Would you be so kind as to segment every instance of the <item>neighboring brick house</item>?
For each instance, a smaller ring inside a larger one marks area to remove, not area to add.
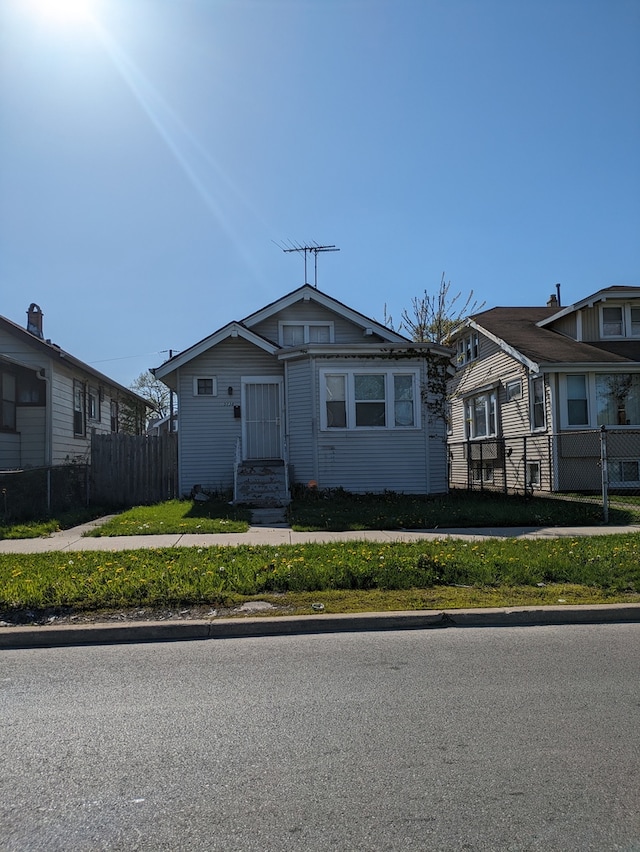
[[[507,488],[542,488],[548,490],[588,490],[600,486],[600,472],[597,465],[585,463],[598,455],[596,431],[588,438],[583,433],[603,427],[619,433],[624,445],[610,465],[609,480],[613,488],[640,488],[640,287],[612,285],[563,309],[553,295],[545,307],[497,307],[471,316],[455,334],[456,372],[447,385],[450,409],[449,455],[451,484],[499,484]]]

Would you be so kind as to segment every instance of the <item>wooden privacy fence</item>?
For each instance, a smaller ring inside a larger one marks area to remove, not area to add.
[[[156,436],[141,436],[117,433],[107,435],[96,435],[92,437],[91,454],[90,503],[101,505],[128,506],[139,504],[148,504],[178,497],[177,434],[173,433]]]

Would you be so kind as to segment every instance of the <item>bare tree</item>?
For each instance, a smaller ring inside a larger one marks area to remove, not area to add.
[[[449,343],[452,332],[470,315],[482,309],[484,302],[477,303],[472,289],[464,300],[461,292],[451,295],[451,282],[447,281],[443,272],[437,293],[430,293],[425,289],[422,296],[413,298],[410,308],[402,311],[398,332],[405,331],[415,342],[433,342],[445,345]],[[393,328],[393,319],[387,314],[385,305],[385,324]]]
[[[147,401],[154,412],[155,416],[164,417],[169,415],[170,401],[170,391],[168,387],[154,376],[149,370],[140,374],[128,387]]]

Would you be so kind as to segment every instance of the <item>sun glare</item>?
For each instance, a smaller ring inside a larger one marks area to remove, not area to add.
[[[62,25],[73,25],[88,22],[91,17],[91,12],[93,4],[92,0],[31,0],[31,5],[37,15],[45,19],[53,24]]]

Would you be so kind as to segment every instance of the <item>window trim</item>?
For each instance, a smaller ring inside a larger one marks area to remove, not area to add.
[[[86,438],[87,424],[87,391],[86,382],[77,379],[73,379],[73,395],[72,399],[73,419],[73,437]],[[77,406],[78,401],[80,403],[78,408]]]
[[[335,343],[334,330],[334,322],[321,320],[309,321],[279,320],[278,324],[278,338],[280,346],[289,346],[294,347],[300,345],[307,345],[311,342],[309,338],[310,336],[309,331],[311,327],[324,327],[329,329],[329,338],[328,343]],[[284,328],[292,326],[303,326],[303,341],[299,344],[284,344]]]
[[[622,458],[609,459],[608,469],[609,473],[609,479],[608,486],[615,488],[637,488],[640,484],[640,459],[631,457],[626,458],[622,456]],[[614,465],[618,464],[621,466],[626,463],[635,463],[637,468],[637,479],[633,480],[618,479],[614,479],[611,474]]]
[[[207,375],[193,376],[193,396],[201,398],[210,398],[218,396],[217,380],[217,376]],[[199,381],[212,381],[212,393],[199,392]]]
[[[527,459],[525,474],[525,483],[527,488],[533,489],[541,489],[542,485],[541,475],[542,477],[542,470],[541,461],[538,459]],[[531,471],[533,467],[537,470],[537,478],[534,480],[531,476]]]
[[[505,381],[505,399],[507,403],[522,398],[522,378],[518,378]],[[516,388],[515,392],[510,392],[510,388],[512,389]]]
[[[420,371],[419,367],[403,369],[392,368],[380,365],[372,365],[368,367],[351,367],[321,368],[319,372],[320,390],[320,431],[332,433],[339,432],[393,432],[415,431],[421,429],[420,382]],[[384,401],[385,407],[385,425],[356,425],[355,376],[384,375],[385,393]],[[344,377],[346,426],[329,426],[327,414],[327,380],[328,376]],[[395,421],[395,402],[407,400],[395,400],[395,376],[411,376],[412,383],[413,425],[397,425]]]
[[[87,420],[94,422],[100,422],[101,418],[101,410],[100,393],[99,388],[89,385],[87,393]],[[95,404],[91,404],[93,400]]]
[[[463,408],[465,428],[465,440],[472,441],[491,440],[497,438],[500,433],[500,428],[498,420],[498,397],[497,386],[493,386],[485,389],[478,389],[473,393],[466,395],[463,402]],[[476,435],[476,420],[475,416],[476,408],[476,401],[481,399],[485,396],[488,402],[488,408],[486,402],[484,407],[485,415],[485,424],[487,428],[486,434]],[[493,431],[490,430],[491,422],[491,404],[493,401]]]
[[[530,426],[531,432],[544,432],[547,428],[547,397],[546,390],[547,388],[544,375],[530,377],[529,384],[529,390]],[[543,424],[539,426],[535,426],[535,409],[536,405],[535,394],[535,384],[541,381],[543,390],[542,399],[542,404]]]
[[[456,366],[458,369],[478,359],[480,347],[480,336],[477,330],[464,335],[457,340],[456,347]]]
[[[636,339],[640,338],[640,330],[634,334],[633,329],[634,320],[631,311],[640,309],[640,304],[629,302],[605,302],[599,305],[599,331],[601,340],[615,340]],[[605,327],[604,312],[608,309],[619,309],[621,317],[620,321],[621,327],[621,334],[605,334]]]
[[[562,429],[571,430],[581,430],[603,426],[598,415],[597,377],[602,376],[630,375],[634,376],[639,375],[638,370],[619,370],[608,372],[599,371],[587,372],[583,371],[560,374],[560,425]],[[568,406],[569,400],[567,379],[571,376],[579,376],[584,376],[585,382],[587,422],[579,424],[570,424]],[[628,424],[604,424],[609,429],[622,429],[637,428],[640,424],[632,422]]]

